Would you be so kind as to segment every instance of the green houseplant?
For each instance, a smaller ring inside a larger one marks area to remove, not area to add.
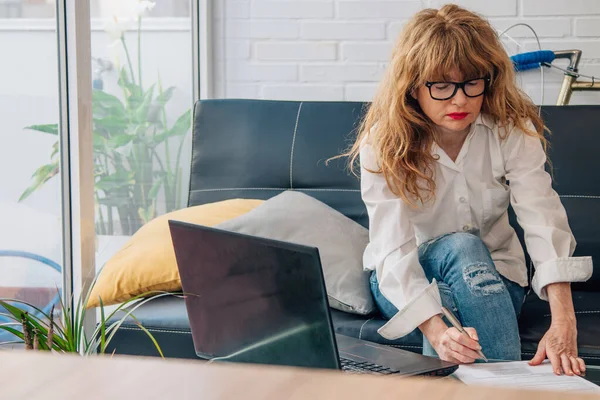
[[[96,203],[96,230],[98,234],[107,235],[116,234],[131,235],[157,215],[157,203],[165,205],[165,213],[182,207],[182,174],[180,163],[185,137],[191,126],[191,109],[186,110],[169,125],[166,106],[175,91],[174,87],[163,88],[160,76],[155,84],[145,87],[142,81],[141,32],[143,13],[153,7],[153,2],[135,0],[134,4],[137,8],[137,71],[136,75],[123,28],[119,26],[118,18],[114,17],[115,26],[109,31],[126,56],[126,64],[118,69],[118,86],[121,92],[118,97],[101,89],[94,89],[92,94],[95,195]],[[19,200],[24,200],[59,172],[59,147],[57,141],[52,147],[49,163],[41,166],[34,172],[31,185],[23,192]],[[58,124],[30,125],[28,129],[58,136]]]
[[[60,317],[55,319],[54,306],[48,314],[36,306],[24,301],[12,299],[0,299],[0,316],[9,322],[0,324],[0,331],[10,332],[17,340],[0,343],[0,346],[18,343],[24,343],[27,349],[35,349],[53,351],[60,353],[77,353],[84,356],[95,354],[104,354],[114,336],[126,319],[131,318],[153,343],[161,357],[164,357],[161,348],[154,337],[134,316],[135,309],[156,298],[175,294],[164,292],[150,292],[139,295],[121,304],[115,309],[107,314],[100,298],[100,318],[93,333],[86,332],[83,325],[88,311],[86,307],[95,279],[86,295],[80,297],[74,302],[68,302],[60,295]]]

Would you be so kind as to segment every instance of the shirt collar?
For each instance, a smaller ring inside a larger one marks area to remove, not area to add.
[[[493,130],[494,126],[494,123],[492,117],[491,117],[486,114],[480,113],[479,115],[474,122],[473,125],[482,125],[487,127],[488,128]]]
[[[490,129],[493,129],[493,123],[492,119],[488,116],[480,113],[476,119],[471,125],[466,139],[463,145],[463,150],[460,150],[462,154],[465,149],[468,149],[471,139],[474,134],[476,130],[477,126],[484,126]],[[441,150],[437,143],[433,142],[431,150],[432,155],[436,156],[438,162],[454,170],[461,171],[457,165],[460,161],[461,155],[460,153],[457,159],[455,164],[446,154],[443,150]]]

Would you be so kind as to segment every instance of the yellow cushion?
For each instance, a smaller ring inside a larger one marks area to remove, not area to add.
[[[168,224],[168,220],[178,220],[208,226],[213,226],[244,214],[259,206],[264,200],[244,199],[233,199],[186,208],[157,217],[139,229],[130,239],[104,266],[91,293],[87,308],[100,306],[98,297],[101,297],[104,305],[116,304],[127,300],[137,295],[156,290],[165,291],[174,291],[182,289]]]

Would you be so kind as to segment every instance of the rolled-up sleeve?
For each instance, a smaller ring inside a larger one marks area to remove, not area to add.
[[[369,235],[370,241],[364,253],[364,264],[367,269],[376,269],[380,292],[400,311],[377,331],[386,339],[394,339],[407,335],[423,322],[441,312],[441,301],[436,281],[429,283],[419,262],[418,251],[413,228],[405,208],[408,207],[402,200],[391,192],[383,175],[369,171],[379,170],[372,148],[369,144],[363,144],[360,154],[361,170],[361,191],[369,216]]]
[[[510,134],[504,146],[506,175],[511,191],[511,203],[516,213],[519,225],[523,228],[528,253],[535,267],[535,272],[531,286],[541,299],[548,300],[546,286],[552,283],[586,281],[592,274],[592,257],[572,257],[576,243],[568,223],[567,215],[558,195],[553,189],[550,175],[545,170],[546,156],[539,139],[516,130]]]

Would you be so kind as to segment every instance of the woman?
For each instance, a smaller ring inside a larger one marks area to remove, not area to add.
[[[534,104],[516,85],[513,67],[493,28],[480,16],[454,5],[447,5],[438,10],[428,9],[417,13],[404,29],[394,50],[385,78],[361,126],[358,139],[348,154],[353,164],[360,157],[362,194],[370,219],[370,242],[364,253],[365,267],[372,270],[371,287],[379,310],[389,320],[378,332],[388,339],[400,338],[418,327],[424,334],[423,353],[458,363],[470,363],[479,358],[479,348],[489,359],[520,360],[521,352],[517,321],[528,282],[523,250],[508,221],[507,208],[511,203],[524,230],[529,254],[536,268],[531,285],[540,298],[550,302],[553,323],[540,342],[531,364],[538,365],[548,356],[556,373],[579,374],[585,371],[584,361],[578,357],[576,324],[570,282],[587,280],[592,274],[591,257],[572,257],[575,245],[565,211],[544,168],[546,160],[543,123]],[[441,304],[452,311],[466,328],[469,337],[446,325],[440,314]]]

